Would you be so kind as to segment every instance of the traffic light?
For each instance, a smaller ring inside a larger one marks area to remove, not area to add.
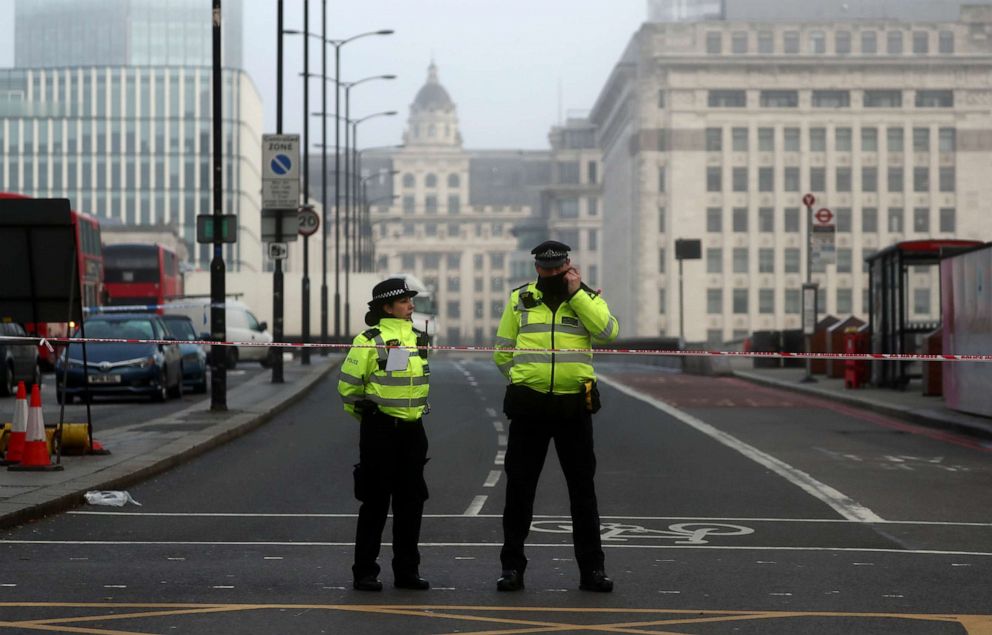
[[[215,240],[215,228],[219,227],[220,233],[220,241],[224,243],[235,243],[237,240],[237,216],[232,214],[219,215],[207,214],[197,215],[197,242],[205,244],[213,243]]]

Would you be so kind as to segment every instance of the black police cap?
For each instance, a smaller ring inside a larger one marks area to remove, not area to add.
[[[412,297],[417,296],[418,292],[409,288],[405,280],[401,278],[390,278],[375,285],[372,291],[372,298],[369,304],[370,307],[382,304],[406,297]]]
[[[543,268],[550,269],[561,266],[568,258],[568,253],[571,249],[569,246],[557,241],[550,240],[542,243],[533,249],[531,252],[535,257],[535,261],[537,265]]]

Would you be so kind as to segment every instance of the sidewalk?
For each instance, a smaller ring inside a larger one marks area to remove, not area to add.
[[[51,472],[12,472],[0,466],[0,528],[19,524],[83,504],[83,493],[92,490],[120,490],[175,466],[247,432],[261,425],[304,395],[320,380],[338,366],[343,355],[333,353],[327,356],[312,355],[310,367],[302,366],[297,359],[284,365],[284,384],[271,384],[271,373],[265,372],[227,393],[227,412],[211,412],[209,397],[188,408],[161,418],[101,432],[97,430],[93,436],[112,454],[101,456],[62,456],[63,471]]]
[[[918,382],[911,383],[905,391],[867,386],[860,389],[845,389],[843,379],[834,379],[815,374],[816,383],[799,383],[805,375],[805,368],[752,368],[751,360],[734,360],[733,369],[735,376],[759,383],[818,396],[898,417],[904,420],[928,426],[946,429],[992,440],[992,419],[960,412],[947,407],[943,397],[924,396]]]

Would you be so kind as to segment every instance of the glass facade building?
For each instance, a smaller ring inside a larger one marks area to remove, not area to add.
[[[187,0],[168,0],[155,3],[138,0],[105,0],[81,3],[58,0],[37,0],[17,3],[17,68],[0,70],[0,189],[38,197],[68,197],[76,209],[131,227],[170,227],[184,239],[195,268],[209,269],[209,245],[195,244],[196,215],[212,213],[212,104],[209,3]],[[228,65],[223,74],[223,212],[239,215],[239,242],[226,246],[225,258],[233,270],[260,270],[259,208],[262,111],[259,93],[245,72]],[[230,39],[229,50],[240,50],[240,27]],[[190,17],[171,22],[178,11]],[[165,34],[164,44],[148,32]],[[105,33],[100,21],[112,27]],[[76,34],[81,24],[84,36]]]

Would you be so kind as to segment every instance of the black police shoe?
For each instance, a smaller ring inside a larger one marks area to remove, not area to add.
[[[613,591],[613,581],[607,576],[603,570],[595,570],[587,574],[583,574],[580,579],[580,589],[586,591],[590,591],[608,593]]]
[[[354,589],[362,591],[381,591],[383,588],[382,582],[373,574],[354,579],[353,585]]]
[[[500,577],[497,581],[497,591],[518,591],[524,589],[524,580],[523,573],[513,570],[503,570]]]
[[[427,590],[431,587],[429,581],[416,574],[411,575],[396,576],[394,583],[394,586],[399,589],[422,590]]]

